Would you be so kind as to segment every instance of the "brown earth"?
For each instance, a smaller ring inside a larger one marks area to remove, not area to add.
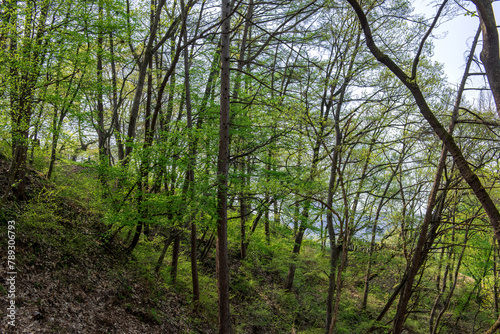
[[[0,218],[0,333],[215,333],[215,325],[193,310],[186,298],[169,291],[152,278],[146,279],[132,264],[133,255],[125,255],[121,244],[106,245],[101,239],[103,228],[98,219],[77,204],[61,200],[57,203],[58,209],[57,215],[61,220],[62,229],[38,231],[22,225],[20,218],[26,203],[16,203],[12,197],[1,207]],[[9,303],[7,279],[13,276],[7,273],[7,220],[16,220],[15,255],[15,302],[16,306],[15,327],[9,325],[7,315]],[[31,169],[28,173],[27,188],[28,198],[32,198],[44,188],[50,188],[48,181]],[[0,155],[0,194],[4,193],[7,183],[6,177],[9,165],[5,158]]]

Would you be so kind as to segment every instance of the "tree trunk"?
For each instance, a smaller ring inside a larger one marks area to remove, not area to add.
[[[298,255],[300,252],[301,245],[306,228],[308,224],[307,220],[309,215],[309,203],[306,203],[303,208],[301,222],[297,233],[295,237],[293,250],[292,257],[287,276],[286,281],[284,286],[285,290],[289,291],[292,289],[296,268],[296,262],[298,258]]]
[[[227,232],[227,194],[229,158],[229,129],[230,107],[229,93],[230,87],[230,28],[231,10],[229,0],[222,0],[221,7],[222,26],[221,29],[221,74],[220,107],[219,146],[217,177],[217,211],[218,215],[217,224],[216,272],[217,276],[218,298],[218,318],[219,334],[231,334],[231,321],[229,299],[229,270],[228,255]]]
[[[117,75],[115,59],[114,47],[113,32],[111,31],[109,32],[110,50],[110,57],[112,80],[112,101],[113,115],[112,124],[114,131],[113,131],[115,138],[118,150],[118,159],[119,161],[123,160],[124,156],[124,149],[122,141],[122,134],[120,124],[120,120],[118,114],[118,107],[117,80]]]
[[[397,165],[394,169],[387,183],[378,205],[373,224],[371,233],[372,233],[369,250],[368,261],[364,281],[364,288],[362,304],[361,309],[365,310],[367,306],[367,302],[369,291],[370,278],[371,272],[372,260],[375,249],[376,241],[376,234],[378,223],[380,217],[381,211],[384,205],[387,201],[386,197],[392,183],[392,182],[404,160],[405,153],[403,149]]]
[[[438,328],[439,324],[442,317],[449,307],[456,287],[458,282],[458,278],[459,272],[464,254],[467,247],[467,244],[469,232],[473,219],[469,223],[466,228],[463,242],[463,246],[461,252],[459,256],[452,280],[450,283],[450,291],[449,291],[443,306],[437,317],[434,325],[431,329],[431,334],[439,333]],[[448,264],[445,272],[443,282],[443,287],[440,294],[436,300],[437,303],[439,297],[443,294],[446,288],[446,277],[448,268]],[[430,325],[432,326],[432,319],[431,317]],[[450,274],[451,277],[451,271]]]
[[[265,210],[265,221],[264,219],[265,230],[266,244],[269,245],[270,245],[270,218],[269,211],[270,213],[270,208],[268,205]],[[270,192],[266,191],[265,196],[265,201],[268,202],[269,202],[269,193]],[[269,182],[269,178],[267,181]]]
[[[325,333],[328,334],[330,329],[331,319],[332,321],[333,303],[335,294],[336,274],[336,270],[339,254],[339,250],[336,243],[336,236],[333,223],[333,212],[328,208],[327,215],[327,220],[326,222],[329,236],[330,250],[330,261],[329,284],[328,293],[326,303],[326,320]],[[337,158],[338,154],[336,149],[334,152],[334,156],[331,167],[327,203],[330,208],[333,206],[333,200],[334,190],[336,179]]]
[[[499,313],[499,304],[498,297],[499,289],[498,285],[499,277],[499,273],[497,265],[498,259],[498,249],[495,245],[495,249],[493,254],[494,258],[493,263],[493,273],[494,293],[494,303],[495,313],[496,313],[498,317]],[[494,245],[495,243],[497,242],[493,241]]]
[[[336,324],[338,317],[338,312],[340,308],[340,302],[342,287],[342,273],[346,266],[347,262],[348,251],[349,237],[347,229],[345,229],[342,238],[342,247],[341,260],[340,264],[337,269],[337,280],[335,284],[336,291],[336,295],[334,307],[331,321],[329,329],[329,334],[334,334],[336,329]]]
[[[106,161],[106,137],[104,125],[104,120],[103,87],[104,83],[103,76],[103,42],[104,38],[103,27],[103,0],[98,0],[98,25],[97,48],[97,66],[96,70],[97,78],[97,126],[99,161],[101,168],[99,168],[99,178],[102,184],[105,185],[105,178],[102,167]]]
[[[133,239],[131,243],[127,248],[126,250],[129,254],[130,253],[134,250],[137,245],[139,241],[140,236],[142,231],[143,226],[142,222],[138,222],[136,226],[136,227]]]
[[[172,234],[167,237],[164,242],[164,246],[160,254],[159,258],[155,267],[155,272],[158,274],[164,259],[169,246],[174,239],[175,237],[176,236]]]
[[[246,249],[247,251],[246,242],[246,225],[248,212],[247,203],[243,189],[245,189],[246,185],[247,178],[243,176],[242,180],[243,184],[241,185],[242,189],[239,194],[240,210],[240,256],[243,261],[246,257]],[[246,172],[246,165],[244,159],[240,164],[240,173],[243,174]]]
[[[342,269],[337,267],[337,263],[339,258],[340,250],[344,248],[347,250],[348,245],[343,245],[341,249],[336,243],[335,237],[336,237],[333,224],[333,197],[336,191],[337,179],[337,170],[339,163],[343,136],[340,127],[340,116],[346,92],[353,75],[352,71],[357,53],[359,49],[361,33],[358,30],[354,51],[351,56],[347,71],[348,75],[345,79],[339,91],[340,95],[333,116],[334,120],[335,138],[335,146],[333,150],[328,191],[327,204],[327,226],[330,244],[330,263],[329,286],[326,303],[326,316],[325,333],[327,334],[333,331],[335,327],[335,320],[337,316],[337,309],[332,308],[336,289],[338,294],[340,294],[339,286],[336,282],[336,271],[339,269],[339,276]],[[333,97],[327,100],[328,89],[325,89],[321,108],[326,122],[333,104]],[[327,77],[331,78],[331,73],[328,73]],[[365,167],[363,174],[367,171]],[[365,166],[369,163],[367,160]],[[347,48],[345,52],[347,55]]]
[[[176,282],[178,267],[178,263],[180,251],[180,244],[181,240],[179,232],[176,232],[176,237],[174,238],[174,242],[172,254],[171,270],[170,275],[171,275],[172,285],[176,286]]]
[[[500,59],[499,54],[500,50],[499,45],[499,38],[495,16],[492,5],[492,2],[488,0],[471,0],[476,6],[479,16],[483,39],[482,40],[482,50],[480,54],[480,57],[485,69],[487,78],[494,98],[497,111],[497,113],[500,117]]]
[[[492,327],[485,332],[483,333],[486,334],[492,334],[497,333],[497,332],[500,328],[500,315]]]
[[[191,249],[190,253],[191,267],[192,280],[193,294],[193,301],[196,309],[196,304],[200,298],[200,294],[198,274],[197,261],[197,237],[196,224],[193,219],[190,224],[191,226]]]
[[[194,169],[196,162],[196,147],[195,140],[193,133],[191,96],[189,49],[187,46],[188,42],[187,33],[187,27],[183,31],[183,35],[184,43],[186,47],[183,52],[184,59],[186,112],[188,135],[188,164],[186,172],[186,184],[185,188],[187,193],[186,197],[192,208],[193,201]],[[197,245],[196,224],[194,218],[195,213],[189,212],[190,238],[191,245],[190,250],[191,267],[193,294],[193,303],[196,303],[200,298],[197,262]],[[188,9],[185,5],[184,0],[179,1],[183,12],[183,19],[186,23],[188,15]]]

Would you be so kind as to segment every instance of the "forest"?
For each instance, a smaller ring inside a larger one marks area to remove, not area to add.
[[[493,5],[490,0],[443,0],[424,2],[432,16],[414,10],[423,3],[409,0],[220,0],[1,0],[0,9],[0,333],[408,333],[497,333],[500,329],[500,191],[500,43]],[[462,37],[469,50],[453,56],[462,62],[459,82],[449,82],[442,64],[434,60],[434,47],[444,38],[435,29],[461,16],[475,18],[477,33]]]

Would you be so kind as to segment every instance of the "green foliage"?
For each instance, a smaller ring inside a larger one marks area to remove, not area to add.
[[[351,241],[347,261],[341,272],[342,287],[337,327],[338,333],[361,333],[368,329],[407,269],[417,240],[442,145],[422,117],[412,97],[388,69],[381,67],[367,51],[356,15],[346,3],[298,1],[277,3],[256,1],[250,30],[244,35],[250,3],[241,3],[232,19],[231,58],[239,69],[231,74],[230,164],[228,182],[228,237],[231,280],[231,304],[238,332],[323,333],[330,266],[325,216],[332,208],[335,238]],[[194,2],[181,26],[179,1],[166,1],[160,12],[147,1],[68,2],[57,1],[4,1],[0,17],[0,159],[2,170],[9,174],[13,150],[21,146],[29,163],[28,173],[50,174],[50,182],[28,202],[11,203],[0,211],[0,226],[13,217],[20,219],[20,233],[34,252],[22,259],[32,265],[48,251],[56,252],[59,266],[67,266],[96,249],[119,252],[127,268],[153,287],[155,304],[140,309],[133,303],[135,286],[120,272],[118,298],[128,313],[157,324],[165,324],[166,313],[158,306],[169,292],[188,300],[192,296],[188,222],[195,222],[203,250],[216,231],[219,104],[218,12],[210,1]],[[460,277],[442,328],[452,332],[456,322],[477,330],[493,318],[493,269],[497,251],[477,201],[460,179],[455,166],[448,159],[441,194],[445,195],[435,239],[414,291],[407,327],[416,332],[427,331],[427,314],[437,297],[446,298],[450,284],[439,297],[445,266]],[[397,61],[408,74],[428,26],[426,18],[412,13],[412,4],[404,0],[362,3],[382,51]],[[498,153],[495,129],[495,108],[481,97],[479,106],[463,101],[454,138],[495,201],[498,197]],[[448,123],[455,94],[443,78],[443,66],[432,61],[432,44],[429,37],[420,54],[417,77],[408,80],[421,86],[425,99],[441,123]],[[214,246],[199,256],[200,312],[215,324],[218,313]],[[166,239],[174,230],[182,233],[176,283],[172,282],[172,248],[168,250],[158,275],[154,271]],[[133,252],[125,252],[139,223],[153,231],[149,237],[141,237]],[[364,313],[359,311],[368,263],[371,267],[369,302]],[[292,254],[297,226],[302,224],[306,231],[299,254]],[[246,240],[241,240],[240,208],[247,201]],[[291,264],[296,270],[291,292],[282,288]],[[241,241],[248,243],[246,259],[240,260]],[[369,255],[372,232],[377,245],[375,254]],[[130,153],[121,161],[119,142]],[[460,269],[458,259],[463,243],[467,243]],[[189,44],[186,48],[179,33],[186,31]],[[260,220],[253,234],[249,231],[258,216]],[[384,320],[385,325],[395,315],[392,309]],[[192,108],[190,121],[187,116],[188,101]],[[378,330],[387,332],[390,326],[382,325]],[[185,90],[190,77],[190,95]],[[442,259],[436,249],[445,249]],[[158,88],[166,84],[162,97]],[[265,222],[271,229],[266,236]],[[186,65],[181,50],[188,56]]]
[[[24,212],[20,218],[26,228],[36,231],[40,236],[53,235],[58,234],[63,227],[61,224],[62,217],[58,213],[57,193],[53,190],[46,190],[40,192],[34,200],[26,206]]]

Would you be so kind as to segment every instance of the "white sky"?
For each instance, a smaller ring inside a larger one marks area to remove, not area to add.
[[[479,17],[464,16],[465,10],[460,10],[455,17],[441,24],[435,31],[434,35],[440,37],[433,40],[434,46],[434,59],[444,65],[444,69],[450,83],[458,85],[463,74],[466,54],[469,52],[469,48],[476,31],[479,24]],[[416,13],[424,13],[427,17],[431,17],[437,12],[437,7],[434,2],[427,0],[415,0],[414,5]],[[498,24],[500,15],[500,3],[494,1],[493,6],[496,13]],[[466,5],[469,10],[475,11],[475,7],[471,2],[467,2]],[[481,48],[479,44],[475,53],[478,55]]]

